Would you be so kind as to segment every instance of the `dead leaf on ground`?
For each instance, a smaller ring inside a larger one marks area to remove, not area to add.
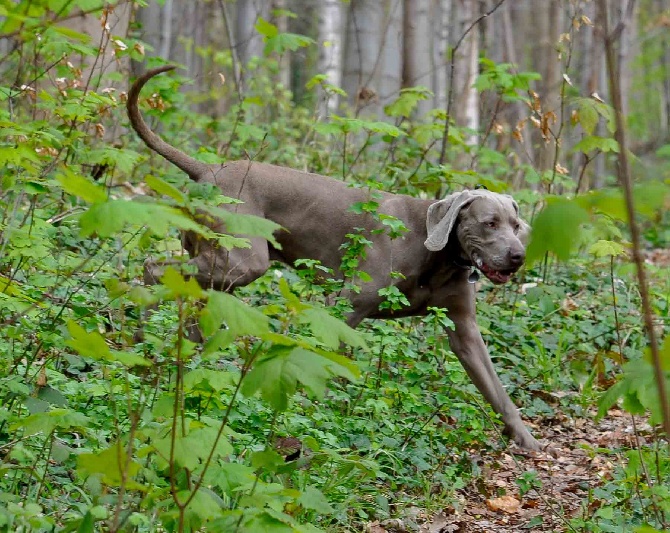
[[[375,521],[367,524],[365,529],[366,533],[387,533],[386,529],[383,528],[379,522],[380,521]]]
[[[497,498],[486,500],[487,507],[492,511],[497,512],[501,511],[506,513],[511,514],[519,512],[521,502],[512,496],[507,495]]]

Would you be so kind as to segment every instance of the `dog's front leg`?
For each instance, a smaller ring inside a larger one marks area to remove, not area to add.
[[[540,450],[541,446],[538,442],[530,433],[523,422],[516,407],[509,397],[498,377],[473,315],[466,317],[451,317],[455,325],[455,330],[448,330],[451,348],[457,356],[472,381],[497,413],[500,414],[505,426],[505,433],[511,437],[519,446],[531,450]]]

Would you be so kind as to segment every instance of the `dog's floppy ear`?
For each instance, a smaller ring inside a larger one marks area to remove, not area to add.
[[[430,205],[427,212],[426,224],[428,237],[424,243],[427,249],[431,251],[438,251],[443,249],[447,243],[451,232],[458,217],[460,210],[470,204],[473,200],[479,196],[484,196],[481,193],[489,191],[472,191],[466,190],[461,192],[451,194],[445,198]]]

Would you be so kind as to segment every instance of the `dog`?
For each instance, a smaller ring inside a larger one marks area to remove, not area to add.
[[[196,271],[195,278],[202,287],[225,291],[249,284],[266,272],[275,259],[291,266],[298,259],[315,259],[341,277],[342,245],[353,231],[363,231],[371,243],[358,267],[372,278],[347,294],[353,308],[346,321],[353,328],[364,319],[425,315],[429,307],[445,308],[455,327],[447,330],[450,345],[472,381],[504,422],[505,432],[522,448],[536,451],[542,448],[524,424],[516,408],[499,380],[476,322],[474,277],[478,270],[495,284],[506,283],[525,262],[525,240],[530,228],[519,216],[518,206],[511,196],[480,190],[457,192],[437,201],[383,192],[375,193],[379,213],[400,219],[408,230],[401,237],[391,238],[378,217],[353,212],[350,208],[353,204],[370,200],[369,193],[332,178],[273,165],[246,160],[214,164],[202,163],[166,142],[149,128],[138,109],[139,93],[148,80],[175,67],[165,66],[149,71],[137,79],[128,93],[127,110],[131,125],[147,146],[180,169],[196,182],[214,184],[225,195],[242,202],[224,206],[229,210],[269,219],[284,229],[274,234],[280,248],[259,237],[249,237],[250,247],[227,250],[187,232],[182,238]],[[378,290],[395,285],[410,303],[399,311],[379,307],[384,300]],[[208,224],[214,231],[226,233],[225,223],[220,220]]]

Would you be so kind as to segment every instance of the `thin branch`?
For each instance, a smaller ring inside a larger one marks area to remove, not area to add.
[[[628,155],[626,144],[622,97],[620,82],[620,66],[617,62],[614,45],[622,33],[625,22],[623,18],[611,33],[609,29],[607,0],[598,0],[602,29],[612,106],[614,108],[616,125],[615,138],[619,145],[617,172],[620,185],[624,192],[629,226],[631,234],[633,260],[636,266],[637,275],[646,332],[648,336],[663,419],[663,427],[666,439],[670,437],[670,405],[665,385],[664,375],[653,318],[644,261],[641,252],[641,243],[640,230],[635,218],[635,213],[632,182],[629,166]],[[632,13],[634,0],[629,0],[627,15]]]

